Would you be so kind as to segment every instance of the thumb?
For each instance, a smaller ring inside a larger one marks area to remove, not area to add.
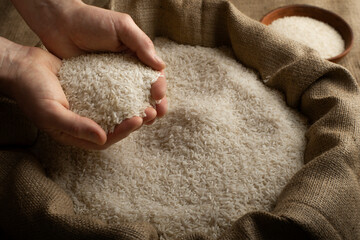
[[[120,13],[114,13],[117,15],[114,19],[114,24],[118,37],[122,42],[125,45],[137,54],[138,58],[145,64],[153,68],[154,69],[159,71],[165,68],[165,63],[161,59],[161,58],[156,55],[155,49],[153,43],[149,37],[139,28],[133,20],[128,14]]]
[[[86,140],[92,142],[96,144],[101,145],[105,144],[107,137],[105,132],[97,123],[90,119],[79,115],[69,110],[59,103],[57,103],[52,110],[48,117],[47,115],[48,128],[52,130],[63,132],[75,138]]]

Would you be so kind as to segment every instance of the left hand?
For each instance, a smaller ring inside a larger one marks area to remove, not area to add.
[[[165,64],[156,55],[153,44],[149,37],[137,26],[130,16],[126,14],[103,9],[85,4],[79,0],[69,0],[65,1],[53,0],[12,0],[15,6],[28,24],[35,32],[39,36],[43,43],[50,52],[61,58],[73,57],[88,52],[108,51],[115,52],[119,52],[128,49],[134,52],[142,62],[156,70],[163,71]],[[161,103],[156,105],[155,109],[149,107],[146,111],[147,117],[140,119],[136,117],[126,120],[129,124],[118,125],[115,129],[114,133],[108,135],[104,148],[120,140],[128,135],[129,129],[134,130],[140,128],[143,123],[148,124],[153,123],[155,118],[164,116],[167,110],[166,87],[166,82],[165,77],[161,77],[151,86],[151,91],[152,97],[156,100],[162,99]]]

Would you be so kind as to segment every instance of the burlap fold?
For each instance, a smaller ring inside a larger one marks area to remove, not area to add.
[[[189,0],[121,0],[109,2],[108,7],[114,10],[129,13],[140,27],[151,37],[164,36],[181,43],[214,47],[221,45],[231,46],[240,62],[249,67],[256,69],[267,86],[275,88],[285,93],[287,104],[298,109],[309,118],[311,125],[307,133],[308,143],[305,152],[305,165],[289,182],[277,200],[276,206],[272,212],[251,212],[241,217],[219,239],[360,239],[360,188],[358,179],[360,174],[360,101],[359,86],[349,72],[340,66],[321,59],[315,52],[308,48],[283,38],[259,23],[245,16],[228,1],[205,0],[201,1]],[[44,171],[35,158],[26,152],[0,151],[0,227],[11,236],[22,239],[158,239],[156,231],[149,223],[131,223],[115,225],[109,225],[96,219],[74,214],[71,200],[62,189],[45,176]],[[8,120],[0,119],[1,127],[6,120],[7,128],[1,130],[0,143],[5,144],[14,133],[22,144],[32,144],[34,131],[31,127],[19,129],[17,120],[11,127]],[[211,239],[199,233],[182,237],[182,239]],[[10,118],[14,116],[5,108],[0,108],[0,115]]]

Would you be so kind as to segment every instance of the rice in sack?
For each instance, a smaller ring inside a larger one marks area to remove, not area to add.
[[[217,49],[180,45],[165,39],[158,39],[154,42],[158,54],[167,64],[166,72],[168,87],[169,110],[167,115],[151,126],[145,126],[105,151],[88,151],[69,147],[57,146],[47,141],[45,136],[38,144],[39,148],[38,153],[50,177],[64,188],[73,199],[76,213],[91,215],[111,223],[129,221],[148,221],[154,225],[164,239],[169,239],[192,232],[204,232],[216,238],[237,219],[245,213],[255,210],[271,210],[278,195],[289,180],[302,166],[306,126],[304,118],[294,111],[287,107],[281,94],[264,86],[255,72],[246,68],[236,61],[231,51],[226,48]],[[108,106],[103,113],[105,117],[111,115],[116,106],[106,98],[99,97],[99,104]],[[77,101],[82,101],[93,95],[83,96],[79,91]],[[111,90],[111,85],[98,91],[105,93]]]

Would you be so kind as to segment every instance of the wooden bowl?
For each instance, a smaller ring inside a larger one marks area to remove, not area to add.
[[[336,56],[326,59],[333,62],[338,62],[342,58],[349,52],[353,44],[353,33],[351,27],[339,16],[334,13],[324,9],[318,7],[307,5],[290,5],[275,9],[266,14],[260,21],[264,24],[267,25],[271,24],[276,19],[288,16],[300,16],[309,17],[326,23],[334,28],[342,37],[345,43],[345,50],[340,54]]]

